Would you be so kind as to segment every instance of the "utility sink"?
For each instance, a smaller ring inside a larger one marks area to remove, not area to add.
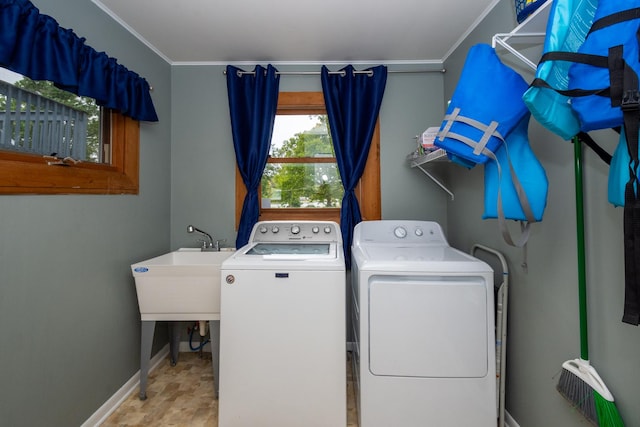
[[[155,320],[216,320],[220,318],[220,272],[222,262],[233,254],[236,249],[230,248],[224,248],[219,251],[202,251],[198,248],[183,248],[172,252],[130,265],[134,277],[141,317],[142,321]]]
[[[221,288],[221,263],[234,253],[235,249],[225,248],[220,251],[202,251],[198,248],[184,248],[131,265],[131,269],[134,276],[141,318],[140,387],[140,399],[145,401],[151,352],[156,321],[169,321],[171,364],[175,365],[178,359],[180,335],[179,330],[179,321],[209,321],[214,385],[216,396],[218,392],[220,302]]]

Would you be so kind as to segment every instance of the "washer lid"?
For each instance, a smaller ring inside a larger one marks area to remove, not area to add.
[[[261,242],[246,245],[238,250],[230,257],[225,260],[222,265],[223,269],[235,268],[254,269],[262,269],[285,268],[305,270],[324,269],[333,269],[337,268],[345,270],[343,246],[335,242],[305,242]]]
[[[329,243],[257,243],[244,254],[249,255],[325,255],[329,255],[331,252],[331,244]]]
[[[251,263],[251,260],[278,261],[311,261],[334,260],[338,258],[338,245],[335,243],[256,243],[240,254]]]

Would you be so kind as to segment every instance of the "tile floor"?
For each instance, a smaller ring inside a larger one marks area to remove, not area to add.
[[[168,356],[149,376],[147,391],[148,398],[144,401],[138,399],[139,389],[135,390],[107,419],[101,426],[105,427],[164,426],[175,426],[194,427],[218,425],[217,413],[218,407],[214,395],[210,353],[203,353],[203,359],[198,352],[180,353],[177,365],[170,367]],[[358,427],[354,391],[351,376],[351,363],[347,360],[347,427]]]

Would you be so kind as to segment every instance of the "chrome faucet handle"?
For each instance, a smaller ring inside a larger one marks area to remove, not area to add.
[[[202,239],[198,239],[198,242],[201,243],[201,249],[203,249],[212,248],[213,246],[212,242],[210,242],[206,240]]]
[[[226,239],[217,239],[219,240],[215,240],[215,247],[216,251],[220,251],[220,244],[226,242]]]

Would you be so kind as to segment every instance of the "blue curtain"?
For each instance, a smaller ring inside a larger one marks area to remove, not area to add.
[[[147,121],[159,121],[150,94],[150,87],[146,80],[118,63],[103,52],[98,52],[84,43],[86,39],[76,36],[73,30],[61,28],[55,20],[49,16],[40,14],[38,9],[28,0],[0,0],[0,66],[21,74],[35,80],[49,80],[59,87],[75,94],[96,99],[98,105],[116,110],[136,120]]]
[[[259,198],[258,192],[262,176],[269,153],[276,112],[279,89],[279,76],[276,69],[270,65],[265,68],[259,65],[255,67],[254,71],[249,73],[229,65],[226,70],[229,105],[233,139],[237,165],[247,190],[243,206],[235,247],[239,248],[247,244],[253,227],[257,223],[259,216]]]
[[[350,65],[340,70],[342,73],[331,73],[324,65],[321,70],[322,87],[338,166],[344,189],[340,218],[346,265],[350,267],[353,229],[362,219],[358,202],[354,190],[365,168],[371,142],[386,85],[387,71],[386,66],[379,66],[367,69],[367,73],[358,72]]]

